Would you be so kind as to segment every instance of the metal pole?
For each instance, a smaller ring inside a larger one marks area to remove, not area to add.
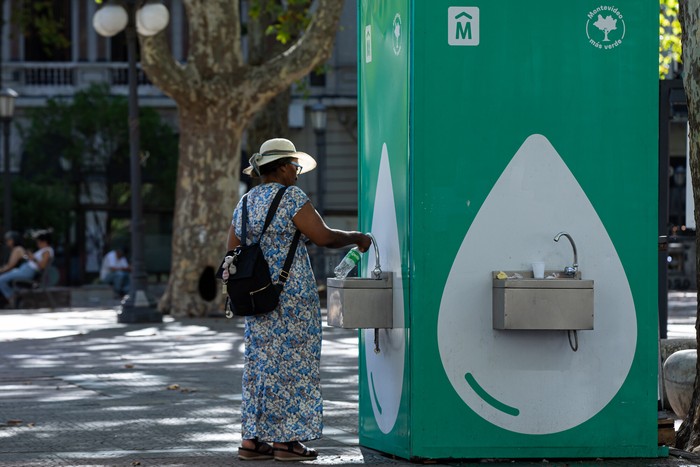
[[[316,208],[321,216],[325,215],[326,170],[326,129],[314,129],[317,147],[317,199],[317,204]],[[330,268],[333,266],[326,263],[326,259],[325,248],[318,248],[317,253],[318,261],[321,266],[321,271],[319,271],[324,277],[330,275]]]
[[[10,119],[6,118],[2,119],[3,129],[3,150],[4,162],[3,183],[4,187],[3,194],[3,206],[4,228],[5,232],[11,231],[12,221],[11,190],[10,155],[9,146],[10,124]]]
[[[317,146],[317,211],[323,216],[325,213],[326,172],[326,132],[324,128],[320,130],[315,130]]]
[[[658,304],[659,336],[662,340],[667,338],[668,318],[668,264],[667,260],[668,254],[669,230],[669,126],[671,117],[670,112],[670,97],[673,81],[667,80],[661,80],[659,94],[659,160],[658,181],[659,185],[658,200],[658,233],[659,237],[658,248]]]
[[[4,187],[3,196],[3,211],[4,229],[5,233],[11,230],[11,178],[9,172],[9,167],[8,146],[4,146],[3,183]],[[4,29],[4,12],[5,2],[1,0],[0,5],[0,89],[2,86],[2,62],[5,58],[2,53]],[[3,128],[4,134],[4,141],[7,141],[8,135]],[[4,252],[3,253],[3,259],[7,259]],[[5,123],[3,120],[3,127],[6,127]],[[7,253],[9,259],[9,250]]]
[[[126,3],[129,19],[126,29],[128,56],[129,114],[129,119],[131,194],[131,235],[132,251],[130,291],[118,316],[118,322],[123,323],[152,322],[162,322],[162,316],[154,307],[154,302],[148,294],[147,285],[147,275],[145,271],[143,242],[144,230],[142,211],[140,149],[140,136],[138,107],[136,53],[136,2],[130,1]]]

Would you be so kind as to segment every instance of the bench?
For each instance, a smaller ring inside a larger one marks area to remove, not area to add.
[[[34,280],[15,280],[11,282],[14,300],[13,307],[17,308],[31,305],[26,301],[30,296],[37,295],[41,295],[48,299],[48,303],[51,309],[56,308],[58,295],[62,306],[68,306],[68,303],[62,303],[70,301],[70,293],[65,294],[55,287],[59,280],[60,274],[57,268],[50,263]],[[64,300],[63,295],[67,296],[69,300]]]

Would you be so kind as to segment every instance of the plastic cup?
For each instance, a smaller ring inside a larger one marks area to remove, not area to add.
[[[545,264],[546,263],[542,262],[537,261],[539,262],[532,262],[533,277],[536,279],[544,279]]]

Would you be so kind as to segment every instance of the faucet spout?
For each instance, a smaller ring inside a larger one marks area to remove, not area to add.
[[[372,242],[372,246],[374,247],[375,257],[375,267],[373,271],[374,277],[376,279],[380,279],[382,271],[380,264],[380,256],[378,247],[374,236],[371,232],[366,234],[371,238]]]
[[[566,232],[559,232],[554,238],[554,242],[559,242],[560,238],[564,236],[568,239],[571,244],[573,251],[574,258],[572,266],[565,267],[564,271],[567,275],[574,276],[578,270],[578,266],[577,249],[574,241],[570,234]]]

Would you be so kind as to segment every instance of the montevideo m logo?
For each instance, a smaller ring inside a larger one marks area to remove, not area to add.
[[[594,47],[598,49],[609,50],[617,47],[622,44],[626,30],[626,26],[622,14],[618,8],[614,6],[604,6],[602,5],[588,12],[587,16],[586,31],[589,43]]]
[[[448,7],[448,44],[451,46],[475,46],[479,45],[479,7]]]

